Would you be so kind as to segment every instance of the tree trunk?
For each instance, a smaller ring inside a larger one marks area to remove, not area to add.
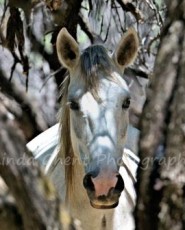
[[[0,198],[0,225],[2,230],[13,229],[33,229],[37,230],[46,229],[71,229],[72,225],[75,228],[71,219],[64,209],[51,182],[44,176],[37,162],[26,148],[24,139],[21,132],[15,124],[9,117],[7,112],[4,106],[0,104],[0,174],[6,183],[15,199],[15,203],[9,202],[4,195],[4,199]]]
[[[185,0],[181,1],[176,0],[172,1],[167,1],[168,12],[166,22],[161,38],[161,43],[157,57],[151,86],[149,90],[147,102],[144,107],[143,115],[141,121],[141,133],[139,145],[139,153],[141,161],[138,173],[138,195],[136,211],[136,229],[159,229],[163,230],[176,229],[185,229],[185,164],[185,33]]]

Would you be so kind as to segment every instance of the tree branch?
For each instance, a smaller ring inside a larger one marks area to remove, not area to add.
[[[2,105],[0,105],[0,173],[5,181],[11,192],[16,201],[17,206],[22,219],[24,229],[28,230],[33,229],[37,230],[44,229],[63,229],[64,224],[68,230],[72,226],[74,227],[72,220],[68,215],[63,208],[54,188],[50,181],[45,177],[39,167],[38,162],[37,162],[26,148],[24,139],[21,132],[7,115]]]
[[[127,68],[126,68],[124,73],[128,75],[128,77],[131,73],[132,75],[135,74],[133,75],[138,76],[142,78],[148,79],[149,78],[148,75],[149,74],[147,74],[141,70],[134,68],[129,67]]]
[[[128,2],[128,3],[125,4],[123,1],[124,0],[117,0],[117,1],[120,5],[124,11],[132,13],[132,14],[136,19],[139,23],[139,20],[141,23],[144,19],[144,18],[142,14],[133,4]]]
[[[87,25],[83,19],[82,15],[79,15],[79,20],[78,21],[81,28],[86,34],[90,40],[92,44],[94,43],[94,39],[93,35]]]
[[[24,132],[27,138],[27,139],[31,139],[38,134],[46,129],[47,129],[47,125],[44,120],[42,116],[39,112],[40,112],[35,103],[30,100],[25,92],[25,91],[18,89],[14,83],[13,82],[9,82],[7,78],[4,75],[0,69],[0,76],[1,80],[0,82],[1,92],[2,92],[17,102],[21,109],[21,113],[17,114],[16,113],[14,114],[17,119],[18,123]],[[11,111],[11,107],[10,105],[10,109]]]

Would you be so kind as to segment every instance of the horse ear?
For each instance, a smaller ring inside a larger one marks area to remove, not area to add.
[[[137,55],[139,44],[138,36],[137,35],[136,31],[132,28],[130,28],[123,36],[120,41],[113,55],[113,58],[116,63],[121,69],[123,71],[125,67],[126,67],[131,64],[132,64],[135,59]]]
[[[80,54],[78,45],[74,38],[69,34],[66,28],[62,28],[57,37],[56,46],[58,56],[59,60],[63,66],[70,70],[76,66],[79,60]]]

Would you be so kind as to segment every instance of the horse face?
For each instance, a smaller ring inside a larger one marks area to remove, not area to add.
[[[130,93],[125,81],[122,79],[121,74],[126,66],[130,64],[134,59],[136,55],[138,47],[138,41],[135,31],[130,29],[120,42],[114,54],[112,59],[105,53],[103,48],[96,46],[86,50],[81,56],[76,42],[68,33],[66,29],[62,29],[57,38],[57,48],[59,59],[63,65],[69,69],[70,73],[70,83],[68,87],[67,102],[70,109],[70,132],[73,150],[77,157],[84,166],[84,176],[83,183],[89,197],[92,206],[96,208],[114,208],[118,203],[119,197],[124,187],[124,183],[122,178],[119,173],[119,169],[122,157],[123,146],[125,142],[128,123],[128,110],[130,102]]]
[[[106,208],[115,207],[118,201],[118,198],[124,187],[123,180],[119,174],[119,168],[122,158],[123,146],[125,142],[128,123],[128,110],[130,102],[130,95],[129,90],[124,80],[120,77],[118,73],[111,73],[119,83],[107,79],[102,76],[99,83],[98,94],[98,99],[94,97],[92,93],[88,91],[80,80],[76,81],[74,77],[69,87],[69,91],[68,100],[70,108],[71,136],[73,147],[84,166],[84,169],[86,174],[84,178],[84,186],[87,190],[89,196],[93,207],[97,207]]]

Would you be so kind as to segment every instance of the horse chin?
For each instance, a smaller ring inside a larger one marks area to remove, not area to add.
[[[119,198],[121,194],[122,193],[116,192],[114,190],[114,193],[110,190],[108,194],[109,195],[105,195],[97,196],[96,197],[95,192],[92,192],[88,191],[88,198],[89,196],[90,203],[93,208],[100,209],[112,209],[116,207],[119,203]]]
[[[116,207],[117,207],[117,206],[119,202],[117,202],[110,204],[98,203],[90,201],[91,206],[96,209],[112,209]]]

